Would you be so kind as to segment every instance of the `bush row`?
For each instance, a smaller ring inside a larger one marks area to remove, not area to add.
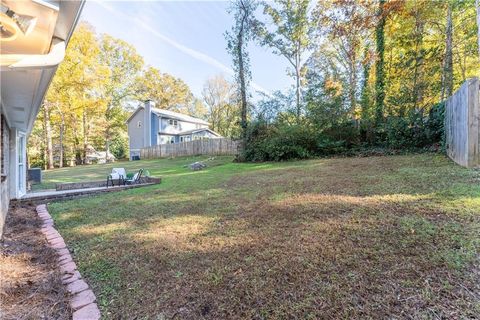
[[[391,116],[386,117],[380,124],[375,125],[367,121],[361,122],[348,122],[338,123],[326,129],[317,127],[314,123],[291,124],[279,123],[268,124],[260,120],[253,121],[248,125],[243,155],[243,159],[247,161],[280,161],[292,159],[301,159],[338,154],[351,154],[356,152],[381,148],[392,151],[396,150],[409,151],[443,145],[444,104],[438,104],[433,107],[428,114],[424,115],[420,112],[415,112],[405,117]]]

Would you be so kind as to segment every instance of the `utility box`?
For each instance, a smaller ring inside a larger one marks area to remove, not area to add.
[[[41,184],[42,182],[42,172],[41,168],[30,168],[32,169],[28,169],[28,181],[33,184]]]

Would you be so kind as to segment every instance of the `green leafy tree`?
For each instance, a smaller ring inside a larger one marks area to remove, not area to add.
[[[227,40],[227,48],[233,59],[233,65],[235,72],[235,77],[237,82],[238,94],[240,98],[241,111],[240,119],[241,117],[242,138],[245,140],[248,116],[248,85],[251,78],[251,74],[249,68],[249,57],[247,49],[248,42],[251,41],[254,35],[253,31],[255,26],[255,22],[254,13],[257,7],[257,3],[252,0],[234,0],[230,9],[234,17],[235,23],[230,32],[226,32],[225,36]]]
[[[383,119],[384,110],[385,90],[385,72],[384,68],[385,50],[385,32],[386,14],[384,8],[386,0],[378,0],[377,22],[375,29],[376,51],[375,74],[375,114],[377,126]]]
[[[479,60],[480,58],[480,0],[476,0],[475,4],[476,8],[476,12],[477,30],[477,38],[478,50]]]
[[[194,107],[196,105],[194,97],[187,84],[182,80],[166,73],[162,73],[157,69],[153,67],[148,67],[136,78],[136,89],[137,87],[136,99],[143,101],[149,99],[155,102],[158,108],[165,109],[188,114],[195,112]]]
[[[371,3],[366,1],[332,0],[327,2],[319,2],[315,12],[318,22],[318,32],[324,34],[323,49],[329,50],[331,55],[336,63],[340,65],[345,83],[346,103],[348,103],[352,118],[358,119],[359,115],[357,104],[359,98],[358,89],[361,76],[362,53],[364,52],[364,48],[369,45],[370,41],[367,35],[372,26],[372,14]]]
[[[77,28],[70,41],[66,56],[55,75],[47,93],[43,108],[43,117],[46,141],[45,143],[48,169],[53,167],[53,159],[57,157],[59,166],[63,166],[66,158],[64,153],[68,153],[68,158],[78,163],[83,163],[86,155],[86,148],[89,143],[91,136],[98,134],[95,124],[103,106],[94,90],[102,85],[103,78],[107,71],[103,66],[98,65],[98,57],[100,50],[94,30],[89,24],[82,23]],[[73,144],[73,148],[65,148],[69,144]],[[51,141],[54,137],[58,137],[55,142]],[[55,150],[56,156],[52,156]]]
[[[221,75],[218,75],[207,80],[204,85],[202,92],[202,96],[208,111],[208,120],[211,129],[226,137],[238,137],[239,131],[239,125],[238,116],[240,107],[236,98],[236,88]]]
[[[102,86],[96,90],[106,106],[104,114],[104,129],[105,149],[108,155],[110,151],[110,143],[114,131],[125,125],[127,102],[135,97],[135,82],[139,73],[143,67],[143,58],[139,55],[134,47],[122,40],[114,38],[104,33],[100,38],[100,44],[99,65],[107,67],[108,72],[105,78]]]
[[[273,48],[273,53],[285,57],[293,69],[293,75],[295,80],[296,112],[297,121],[299,121],[302,111],[302,89],[305,70],[303,69],[305,61],[305,56],[311,43],[312,22],[309,16],[309,0],[277,0],[272,3],[263,3],[263,12],[268,21],[266,22],[257,21],[255,28],[256,35],[259,40],[261,45]]]

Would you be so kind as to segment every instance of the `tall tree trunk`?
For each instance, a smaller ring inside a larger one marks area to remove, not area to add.
[[[349,66],[350,70],[349,79],[349,94],[350,110],[352,118],[356,120],[355,116],[356,106],[356,96],[357,76],[356,59],[355,50],[352,48],[350,48],[349,59]]]
[[[44,116],[45,137],[46,155],[46,168],[48,169],[52,169],[54,168],[53,159],[53,150],[52,135],[51,131],[50,112],[50,107],[49,102],[45,102],[43,106],[44,106],[43,110]]]
[[[82,115],[83,133],[83,146],[82,163],[85,164],[87,159],[88,138],[87,117],[86,112],[85,110],[84,110]]]
[[[480,0],[476,0],[477,20],[477,38],[478,46],[479,60],[480,58]]]
[[[241,118],[242,138],[245,144],[247,128],[247,107],[248,109],[247,100],[246,87],[245,80],[245,76],[244,72],[245,72],[243,56],[243,49],[244,27],[243,25],[245,18],[244,16],[242,23],[242,26],[239,31],[237,38],[237,49],[239,68],[240,91],[241,99]]]
[[[413,110],[419,111],[421,105],[423,101],[424,86],[423,79],[423,69],[424,59],[423,44],[424,22],[421,16],[420,18],[418,11],[416,14],[415,40],[415,65],[414,69],[413,90]]]
[[[70,115],[70,123],[72,124],[73,144],[73,148],[72,153],[74,156],[74,161],[75,165],[79,165],[82,164],[82,155],[79,136],[81,131],[80,128],[79,123],[79,119],[74,115]]]
[[[59,167],[62,168],[64,163],[64,137],[65,123],[65,119],[64,114],[59,107],[59,103],[57,101],[55,105],[57,110],[57,111],[60,115],[61,121],[59,131]]]
[[[63,167],[64,159],[64,131],[65,127],[64,116],[62,113],[61,118],[60,133],[59,142],[60,146],[59,155],[59,167],[61,168]]]
[[[300,61],[300,55],[301,54],[297,53],[295,59],[296,66],[295,67],[296,87],[296,110],[297,124],[300,120],[301,110],[301,88]]]
[[[108,156],[110,152],[110,130],[108,126],[108,124],[105,133],[105,144],[106,158],[106,162],[108,162]]]
[[[370,112],[370,104],[368,82],[369,77],[370,73],[371,63],[368,58],[368,53],[369,49],[367,45],[364,52],[363,73],[363,79],[361,91],[360,106],[361,104],[361,120],[369,120]]]
[[[377,14],[377,19],[378,19],[375,32],[376,32],[376,59],[375,72],[376,76],[375,85],[375,117],[377,126],[383,119],[384,110],[385,90],[385,79],[384,62],[385,40],[385,34],[384,32],[386,20],[384,11],[384,7],[386,0],[379,0],[379,4]]]
[[[110,152],[110,129],[109,122],[108,122],[110,119],[110,107],[108,107],[105,114],[106,123],[105,134],[105,144],[106,158],[106,162],[108,162],[108,156]]]
[[[453,53],[452,44],[453,40],[452,13],[452,7],[450,3],[448,3],[447,13],[446,36],[446,47],[444,60],[443,75],[443,81],[441,99],[442,101],[452,95],[453,89]]]

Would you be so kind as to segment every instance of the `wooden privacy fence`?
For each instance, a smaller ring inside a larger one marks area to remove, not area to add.
[[[461,165],[467,167],[471,167],[480,166],[480,81],[477,77],[466,81],[451,97],[446,100],[445,109],[445,133],[447,154],[452,160]]]
[[[165,144],[157,145],[141,149],[140,154],[140,159],[150,159],[172,157],[202,155],[237,155],[239,152],[240,142],[225,138],[218,138],[214,139],[209,139],[197,140],[186,142],[182,142],[174,144]]]

